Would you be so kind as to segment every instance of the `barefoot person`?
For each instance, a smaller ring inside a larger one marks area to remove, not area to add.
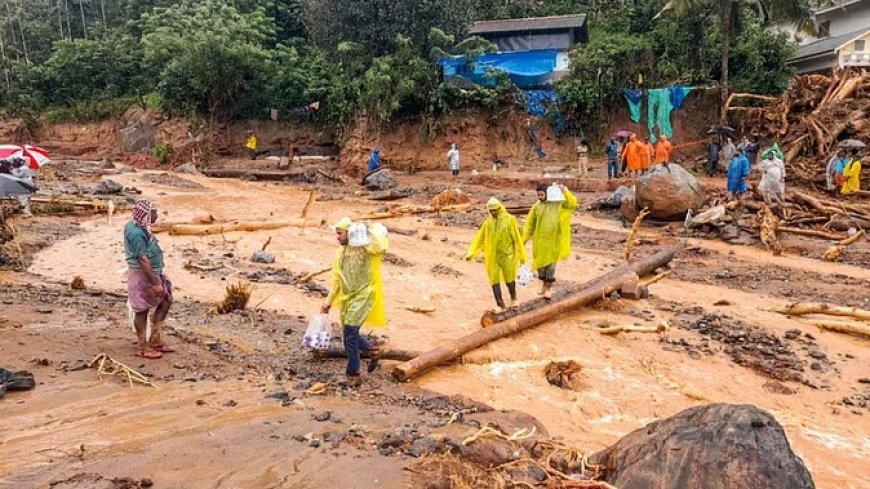
[[[543,286],[538,294],[551,299],[551,289],[555,279],[556,263],[569,257],[571,248],[571,217],[578,204],[577,198],[563,185],[555,185],[548,187],[545,183],[537,186],[538,200],[532,207],[525,222],[523,234],[523,243],[532,239],[533,265]]]
[[[472,260],[483,252],[487,273],[497,306],[502,310],[506,309],[502,294],[501,281],[506,283],[511,299],[511,307],[517,307],[516,281],[519,265],[525,263],[526,259],[525,248],[516,218],[508,213],[504,206],[493,196],[487,203],[486,207],[490,215],[484,221],[470,246],[465,259]]]
[[[320,310],[327,315],[333,305],[340,307],[340,317],[343,328],[343,337],[347,360],[346,376],[354,385],[359,385],[361,350],[372,352],[373,356],[367,371],[372,372],[377,368],[376,349],[365,336],[360,335],[360,327],[382,328],[387,326],[380,268],[383,256],[388,248],[386,229],[381,224],[374,224],[368,227],[361,223],[355,224],[345,216],[333,228],[340,246],[335,255],[332,268],[332,286],[325,305]]]
[[[151,226],[158,218],[156,204],[149,200],[144,199],[136,202],[133,209],[132,220],[127,223],[124,229],[124,241],[125,257],[128,268],[128,306],[133,314],[133,322],[138,338],[138,350],[135,355],[147,359],[160,359],[163,353],[170,353],[175,351],[165,343],[163,336],[165,321],[172,303],[172,284],[165,275],[163,253],[156,237],[151,230]],[[150,340],[147,336],[149,311],[153,310]]]

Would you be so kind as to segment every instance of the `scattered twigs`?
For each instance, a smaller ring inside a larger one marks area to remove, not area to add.
[[[220,270],[224,265],[215,265],[197,264],[189,261],[184,264],[183,268],[187,270],[192,270],[200,272],[210,272]]]
[[[486,437],[490,437],[499,438],[508,441],[516,441],[530,438],[536,434],[536,427],[533,426],[531,429],[523,428],[511,435],[506,434],[497,429],[488,426],[484,426],[474,434],[469,436],[462,440],[461,445],[467,446],[481,438]]]
[[[404,309],[408,311],[423,314],[429,314],[434,313],[436,309],[430,306],[420,306],[419,305],[415,306],[405,307]]]
[[[126,379],[131,387],[136,383],[151,387],[157,387],[150,381],[144,375],[128,366],[114,359],[105,353],[101,353],[94,358],[88,365],[89,368],[97,367],[97,375],[101,381],[103,376],[116,376]]]
[[[626,262],[630,261],[632,253],[638,245],[637,235],[644,219],[649,213],[649,208],[644,208],[637,216],[632,226],[630,234],[626,242],[624,250],[624,258]]]
[[[266,251],[266,248],[271,244],[272,238],[270,235],[268,238],[261,248],[260,252],[261,251]]]

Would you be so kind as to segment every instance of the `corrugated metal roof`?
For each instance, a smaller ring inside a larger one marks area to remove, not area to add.
[[[861,36],[870,30],[870,28],[865,28],[855,31],[837,36],[828,37],[800,47],[799,48],[796,55],[793,59],[795,60],[812,57],[822,54],[833,54],[836,49],[844,43]]]
[[[586,14],[573,14],[569,15],[529,18],[483,21],[475,22],[468,32],[474,35],[490,33],[544,30],[578,28],[584,26],[586,19]]]
[[[849,6],[860,3],[865,0],[839,0],[834,4],[827,7],[821,8],[814,11],[815,15],[821,15],[838,10],[844,9]]]

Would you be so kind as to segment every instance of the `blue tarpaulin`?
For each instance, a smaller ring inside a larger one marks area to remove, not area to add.
[[[443,58],[439,61],[443,68],[445,77],[460,76],[480,85],[490,87],[495,86],[495,81],[487,75],[487,70],[492,69],[507,72],[511,80],[521,89],[537,88],[548,85],[555,69],[557,50],[541,50],[526,52],[485,54],[474,58],[473,71],[468,67],[463,56]]]
[[[548,110],[548,106],[556,105],[557,101],[557,97],[554,89],[541,89],[539,90],[523,90],[524,99],[526,110],[530,115],[541,117],[545,116]]]

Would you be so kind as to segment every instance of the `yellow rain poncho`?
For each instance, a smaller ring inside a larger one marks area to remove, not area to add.
[[[255,135],[251,134],[247,139],[245,145],[246,149],[253,151],[257,151],[258,142],[257,138]]]
[[[525,223],[523,233],[523,241],[526,242],[531,239],[533,246],[533,265],[535,269],[540,269],[565,259],[570,255],[571,247],[571,217],[578,204],[577,198],[568,189],[564,189],[565,200],[561,202],[537,201],[531,209]]]
[[[860,158],[853,158],[851,162],[847,164],[843,172],[844,183],[841,189],[841,194],[846,195],[860,190],[860,175],[862,167],[861,160]]]
[[[372,240],[371,245],[358,247],[342,246],[337,250],[332,267],[332,287],[327,300],[331,306],[341,307],[340,317],[343,325],[352,326],[364,326],[372,328],[385,328],[387,324],[381,274],[381,261],[388,248],[388,242],[385,235],[376,235],[370,232]]]
[[[487,210],[498,209],[498,217],[494,218],[490,215],[483,223],[469,248],[466,259],[472,259],[483,252],[488,277],[491,285],[516,282],[519,264],[526,262],[526,254],[524,245],[516,218],[508,213],[503,205],[496,198],[491,198],[487,204]]]

